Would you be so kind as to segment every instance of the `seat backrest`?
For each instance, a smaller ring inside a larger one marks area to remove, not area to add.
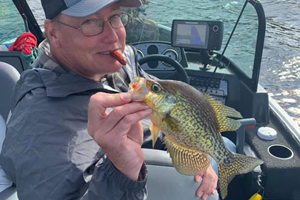
[[[19,73],[21,73],[29,68],[30,66],[22,57],[22,52],[20,51],[0,51],[0,62],[4,62],[9,64],[16,68]]]
[[[11,190],[10,187],[11,187],[13,183],[12,182],[8,177],[3,170],[1,166],[0,167],[0,199],[3,200],[9,200],[8,196],[15,195],[13,191],[13,187]],[[0,115],[0,151],[1,153],[3,143],[5,138],[6,127],[6,123],[1,114]]]
[[[11,100],[14,87],[17,81],[19,80],[20,76],[19,72],[12,66],[6,63],[2,62],[0,62],[0,116],[1,114],[3,118],[6,122],[10,110],[11,104]]]

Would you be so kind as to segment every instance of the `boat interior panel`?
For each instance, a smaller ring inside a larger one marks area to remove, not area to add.
[[[0,51],[0,62],[4,62],[9,64],[15,67],[19,73],[21,73],[27,69],[29,68],[29,64],[24,60],[22,59],[21,52],[19,51]]]
[[[13,92],[13,89],[20,76],[20,73],[11,65],[5,62],[1,62],[0,60],[0,85],[1,99],[0,110],[0,114],[6,123],[10,110],[11,100]]]

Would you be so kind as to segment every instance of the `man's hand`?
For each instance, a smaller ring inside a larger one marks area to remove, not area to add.
[[[202,178],[202,181],[200,185],[196,191],[196,196],[199,198],[203,198],[201,199],[206,200],[210,194],[214,194],[215,189],[216,191],[218,177],[217,176],[211,165],[210,165],[206,171],[203,175],[195,175],[194,178],[195,182],[199,183]]]
[[[91,96],[88,109],[88,131],[89,133],[106,154],[115,167],[125,175],[133,180],[137,180],[144,159],[141,147],[143,140],[143,127],[139,121],[151,114],[151,110],[145,103],[131,102],[131,95],[128,93],[113,94],[101,93],[101,92]],[[107,108],[111,108],[115,108],[108,114],[106,111]]]

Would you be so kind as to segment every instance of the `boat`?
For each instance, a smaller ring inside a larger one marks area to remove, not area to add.
[[[162,79],[170,79],[184,81],[203,93],[207,93],[224,104],[234,108],[241,113],[243,117],[240,121],[242,125],[237,131],[221,133],[237,145],[237,152],[262,159],[264,164],[256,168],[251,173],[236,176],[229,185],[228,194],[225,200],[247,200],[259,193],[264,200],[300,200],[300,128],[284,110],[268,93],[259,83],[259,79],[266,27],[266,19],[262,4],[256,0],[246,0],[232,6],[240,8],[238,12],[229,8],[231,16],[236,16],[229,21],[227,16],[219,15],[200,16],[196,15],[189,19],[177,19],[181,12],[191,12],[188,10],[176,11],[173,16],[167,16],[172,20],[172,24],[167,25],[162,21],[150,18],[145,9],[154,9],[173,8],[165,1],[157,2],[152,0],[138,9],[124,9],[133,16],[131,23],[126,27],[127,33],[127,43],[135,47],[140,64],[143,70]],[[198,185],[193,182],[193,177],[181,175],[174,168],[166,151],[144,148],[145,159],[149,172],[148,188],[150,200],[156,199],[163,200],[195,199],[195,191]],[[33,12],[29,0],[12,0],[16,19],[21,24],[25,23],[24,27],[36,36],[38,45],[44,40],[42,27],[38,22],[41,16]],[[13,67],[12,73],[19,74],[31,67],[34,63],[29,63],[24,60],[20,51],[0,51],[0,70],[5,64]],[[0,200],[17,200],[17,188],[13,185],[0,193]],[[8,98],[1,98],[1,114],[6,121],[9,111],[9,105]],[[3,90],[7,90],[8,84],[1,79],[0,90],[2,97]],[[223,1],[215,1],[214,12],[218,13]],[[236,40],[235,35],[245,35],[244,40]],[[201,9],[202,2],[197,2],[201,6],[195,5],[192,9]],[[180,31],[184,26],[188,31]],[[18,75],[14,75],[14,80],[18,80]],[[206,39],[200,42],[201,37]]]

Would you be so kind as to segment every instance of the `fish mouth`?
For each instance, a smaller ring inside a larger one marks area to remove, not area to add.
[[[129,88],[130,88],[129,92],[132,96],[132,100],[135,101],[144,101],[146,94],[149,92],[147,87],[146,86],[146,79],[139,77],[135,77],[131,83],[130,82]]]

